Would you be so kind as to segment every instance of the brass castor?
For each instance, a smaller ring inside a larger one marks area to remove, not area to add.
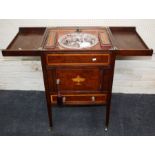
[[[108,128],[106,126],[105,129],[106,133],[108,130]]]

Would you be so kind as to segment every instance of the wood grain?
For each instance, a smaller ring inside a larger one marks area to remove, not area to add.
[[[0,20],[1,27],[0,32],[0,36],[2,36],[0,39],[1,44],[0,45],[0,49],[5,49],[8,44],[13,38],[16,34],[18,30],[18,27],[23,26],[42,26],[46,25],[47,26],[80,25],[84,26],[91,25],[89,26],[97,25],[101,26],[103,25],[124,26],[135,25],[139,33],[145,41],[151,48],[155,49],[154,38],[155,31],[154,27],[155,23],[155,20],[73,20],[15,20]],[[155,78],[153,73],[155,73],[155,55],[153,55],[152,58],[146,57],[131,57],[131,59],[135,61],[126,60],[116,61],[114,81],[113,92],[128,93],[146,93],[155,94],[155,89],[154,84]],[[11,90],[44,90],[40,61],[37,60],[40,58],[20,57],[2,57],[1,52],[0,53],[0,89]]]

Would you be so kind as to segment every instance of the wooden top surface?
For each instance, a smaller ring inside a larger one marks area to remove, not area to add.
[[[44,40],[45,39],[43,44],[43,48],[45,49],[52,50],[76,50],[74,49],[63,48],[63,47],[59,45],[58,40],[60,37],[64,35],[69,33],[73,33],[77,31],[78,28],[80,31],[80,33],[86,33],[91,34],[97,37],[99,41],[95,46],[89,48],[79,49],[75,49],[78,50],[107,50],[111,48],[112,46],[109,35],[108,34],[107,28],[103,27],[73,27],[67,28],[68,27],[64,28],[47,28]],[[102,41],[103,38],[107,43],[108,41],[109,46],[105,45],[106,46],[102,46],[101,43],[104,44],[100,41]],[[51,47],[50,45],[51,42]],[[103,35],[100,35],[101,34]]]
[[[6,50],[2,50],[3,55],[6,56],[40,56],[42,52],[49,52],[58,53],[56,52],[64,53],[69,52],[75,53],[75,51],[80,53],[85,52],[110,52],[108,51],[116,52],[117,56],[143,56],[152,55],[153,51],[153,50],[148,48],[148,47],[140,36],[137,32],[135,27],[57,27],[53,28],[39,27],[23,27],[18,29],[20,30],[19,31],[15,37],[9,45]],[[68,33],[75,32],[76,32],[77,28],[79,28],[81,33],[82,32],[89,33],[95,35],[98,39],[99,40],[98,44],[90,48],[80,49],[74,50],[76,49],[61,48],[58,42],[58,38],[63,35]],[[103,42],[101,41],[108,43],[109,46],[105,46],[105,44],[100,44]],[[55,46],[51,46],[52,43]],[[55,33],[55,35],[52,34]],[[54,40],[55,37],[55,42]]]

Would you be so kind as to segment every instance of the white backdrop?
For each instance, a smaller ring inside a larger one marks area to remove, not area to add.
[[[10,42],[18,31],[18,27],[27,26],[136,26],[139,33],[149,47],[155,49],[155,20],[95,20],[29,20],[23,19],[25,20],[0,20],[0,49],[4,49]],[[115,68],[114,83],[113,88],[113,92],[130,93],[148,93],[155,94],[155,57],[154,55],[151,57],[144,57],[136,58],[138,57],[130,58],[133,60],[117,60]],[[9,90],[44,90],[41,66],[39,58],[19,57],[3,57],[0,53],[0,89]]]

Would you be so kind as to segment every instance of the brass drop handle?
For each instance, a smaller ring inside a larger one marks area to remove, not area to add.
[[[92,102],[95,102],[95,98],[96,97],[92,96]]]
[[[60,83],[60,79],[56,79],[56,84],[59,85]]]
[[[66,97],[63,97],[63,102],[67,101],[66,100]]]
[[[94,57],[95,58],[92,58],[93,63],[94,62],[98,59]]]

